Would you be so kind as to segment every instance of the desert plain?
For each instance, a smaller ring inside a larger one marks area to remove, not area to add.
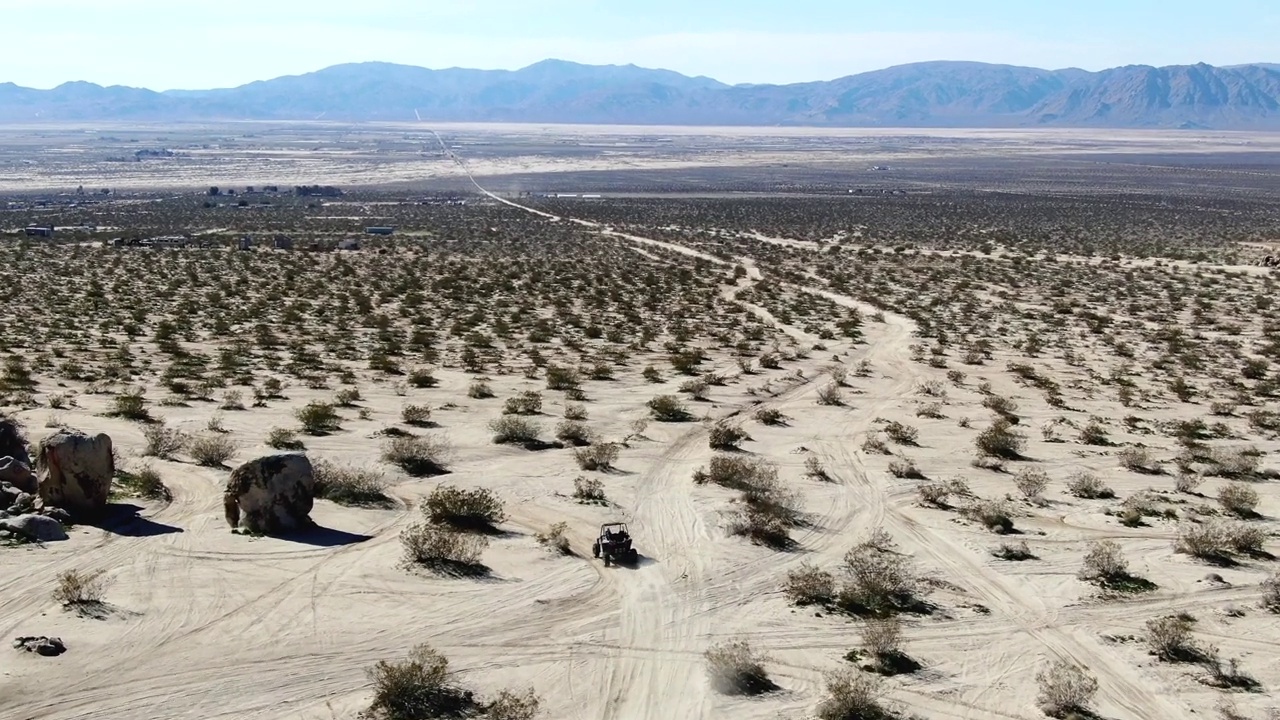
[[[116,479],[106,516],[67,526],[67,540],[0,544],[0,626],[9,636],[58,636],[67,650],[56,658],[9,650],[0,663],[0,718],[69,719],[408,717],[382,701],[407,658],[448,658],[437,717],[629,719],[1102,718],[1113,720],[1280,718],[1280,544],[1280,328],[1271,260],[1280,244],[1280,136],[1247,133],[1054,131],[882,131],[238,123],[213,126],[99,127],[41,126],[0,128],[1,403],[32,445],[65,427],[112,437]],[[305,453],[316,470],[315,528],[276,536],[231,531],[222,496],[233,467],[280,451]],[[601,523],[626,522],[639,557],[608,566],[591,551]],[[181,236],[182,248],[129,242]]]

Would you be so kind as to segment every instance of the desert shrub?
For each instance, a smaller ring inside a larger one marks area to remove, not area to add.
[[[1120,546],[1113,541],[1104,539],[1093,542],[1083,561],[1079,576],[1083,580],[1094,582],[1107,583],[1121,580],[1129,576],[1127,560],[1123,556]]]
[[[438,385],[438,381],[431,370],[425,369],[415,369],[409,373],[408,379],[408,383],[416,388],[432,388]]]
[[[574,450],[574,458],[581,469],[591,471],[608,471],[613,469],[620,453],[620,446],[615,443],[600,443],[587,447],[579,448]]]
[[[1025,498],[1033,500],[1039,498],[1048,487],[1050,479],[1047,473],[1039,470],[1027,469],[1018,473],[1014,478],[1014,485]]]
[[[489,428],[494,434],[493,442],[499,444],[531,444],[537,442],[541,429],[537,423],[525,417],[514,415],[504,415],[489,422]]]
[[[882,454],[887,455],[892,453],[885,442],[877,434],[868,434],[861,445],[861,449],[864,453],[871,454]]]
[[[909,560],[904,556],[863,544],[849,551],[843,560],[847,578],[839,593],[840,604],[852,610],[882,614],[908,609],[918,604],[916,596],[920,586]]]
[[[271,429],[267,434],[266,444],[273,449],[297,451],[305,449],[304,443],[298,439],[296,432],[290,429],[277,427]]]
[[[754,415],[755,419],[765,425],[780,425],[783,421],[783,414],[778,409],[762,407],[757,409]]]
[[[563,421],[556,426],[555,433],[555,437],[561,441],[579,447],[592,444],[593,434],[585,424],[575,421]]]
[[[563,415],[565,419],[572,421],[584,421],[588,419],[588,414],[585,406],[580,403],[569,402],[565,404]]]
[[[1079,442],[1087,445],[1104,446],[1109,444],[1108,434],[1105,428],[1099,420],[1095,418],[1091,418],[1087,424],[1079,430],[1078,437]]]
[[[64,607],[102,603],[107,585],[107,579],[102,571],[90,572],[82,572],[74,569],[65,571],[59,574],[52,595],[53,600]]]
[[[1017,414],[1018,404],[1011,399],[992,394],[986,396],[983,401],[982,405],[1011,423],[1017,422]]]
[[[838,383],[833,382],[820,387],[817,392],[818,404],[828,406],[840,406],[844,404],[844,396],[843,391]]]
[[[1280,613],[1280,572],[1274,572],[1261,582],[1260,586],[1262,593],[1262,603],[1263,607],[1274,613]]]
[[[833,601],[836,595],[835,578],[831,573],[804,562],[796,569],[788,572],[783,587],[783,592],[791,602],[799,606],[814,605],[824,605]]]
[[[931,419],[942,419],[946,417],[942,411],[942,405],[939,403],[924,403],[917,407],[916,416]]]
[[[216,435],[202,435],[193,437],[188,444],[188,452],[199,465],[209,467],[221,467],[234,455],[237,449],[236,443],[228,436]]]
[[[732,489],[747,490],[756,486],[777,480],[777,468],[764,459],[729,455],[714,455],[711,460],[707,470],[701,470],[695,474],[695,482],[704,483],[708,482]]]
[[[402,435],[390,439],[382,446],[381,459],[385,462],[399,467],[406,473],[415,477],[430,477],[446,473],[449,458],[452,449],[446,438],[439,436],[422,436]]]
[[[145,499],[168,501],[172,499],[171,491],[164,483],[160,474],[151,465],[144,465],[137,470],[132,472],[117,471],[116,481],[129,492]]]
[[[408,404],[402,407],[401,414],[402,421],[406,424],[416,426],[425,426],[430,425],[432,411],[429,405]]]
[[[924,475],[912,459],[904,457],[891,460],[887,468],[890,474],[897,478],[908,479],[917,479],[922,480],[926,479]]]
[[[549,365],[546,369],[546,385],[547,389],[560,391],[576,388],[581,385],[581,377],[576,369],[561,366]]]
[[[725,450],[736,449],[743,440],[749,439],[748,434],[740,427],[724,423],[717,423],[709,429],[708,439],[709,448],[717,450]]]
[[[654,383],[662,382],[662,375],[654,366],[646,366],[642,371],[642,376],[647,382]]]
[[[468,391],[468,397],[475,399],[484,399],[493,398],[495,395],[490,384],[486,381],[478,379],[469,384]]]
[[[923,483],[917,487],[917,493],[920,503],[923,505],[935,507],[942,509],[949,509],[950,506],[948,501],[952,493],[952,489],[948,484],[939,482]]]
[[[820,457],[816,455],[809,455],[806,459],[804,464],[806,476],[829,481],[830,477]]]
[[[907,658],[902,650],[902,624],[896,617],[891,616],[886,618],[870,619],[863,622],[860,629],[863,649],[870,660],[872,669],[883,674],[896,674],[906,663]]]
[[[996,557],[1004,560],[1013,561],[1021,561],[1033,559],[1036,557],[1028,545],[1024,540],[1017,543],[1002,543],[991,553]]]
[[[1247,485],[1232,482],[1225,485],[1220,489],[1217,498],[1220,505],[1228,512],[1241,517],[1251,517],[1255,515],[1255,509],[1259,502],[1259,496],[1257,492]]]
[[[1095,475],[1086,471],[1074,473],[1069,479],[1067,485],[1068,492],[1074,496],[1084,499],[1109,499],[1115,496],[1114,492],[1108,487]]]
[[[240,411],[245,409],[243,402],[243,394],[240,390],[228,390],[223,393],[220,409],[231,411]]]
[[[143,455],[168,459],[182,451],[189,441],[189,437],[180,430],[166,426],[162,421],[147,426],[142,430],[145,443]]]
[[[1180,526],[1174,545],[1175,551],[1213,562],[1230,562],[1229,545],[1225,524],[1210,521],[1202,524],[1186,523]]]
[[[745,537],[753,542],[773,548],[786,548],[791,544],[790,529],[792,522],[789,517],[793,512],[782,514],[757,505],[749,505],[744,508],[736,510],[728,516],[727,530],[730,534]]]
[[[1014,525],[1008,505],[1004,502],[989,500],[978,500],[964,507],[961,511],[961,515],[970,521],[979,522],[988,529],[1001,534],[1006,534],[1013,531]]]
[[[891,421],[884,426],[884,432],[892,442],[902,445],[916,445],[918,438],[918,430],[914,427],[900,423],[896,421]]]
[[[815,709],[818,720],[891,720],[892,716],[881,706],[882,688],[876,676],[847,669],[828,672],[825,678],[826,694]]]
[[[663,422],[681,422],[689,420],[691,416],[687,408],[678,397],[671,395],[659,395],[648,401],[647,405],[654,419]]]
[[[295,412],[295,417],[301,424],[304,432],[311,435],[322,435],[339,430],[340,417],[337,413],[334,404],[317,401],[313,401]]]
[[[1117,458],[1122,467],[1135,472],[1151,474],[1159,472],[1159,465],[1151,458],[1149,450],[1144,446],[1128,446],[1118,451]]]
[[[577,477],[574,482],[575,487],[573,497],[581,502],[603,504],[607,502],[605,494],[603,482],[595,478]]]
[[[510,415],[536,415],[541,413],[542,405],[542,398],[541,393],[534,391],[526,391],[505,401],[503,413]]]
[[[150,416],[142,388],[129,388],[112,398],[108,415],[136,421],[150,421]]]
[[[1204,477],[1198,473],[1188,471],[1184,472],[1179,472],[1175,480],[1175,488],[1178,493],[1193,494],[1197,490],[1204,481]]]
[[[842,386],[846,384],[848,375],[848,371],[846,367],[839,364],[833,364],[827,367],[828,373],[834,383]]]
[[[489,703],[485,706],[484,717],[490,720],[533,720],[539,713],[541,706],[541,700],[531,688],[520,694],[504,689]]]
[[[570,542],[566,535],[569,525],[565,522],[559,522],[552,525],[545,531],[537,534],[536,538],[539,543],[553,550],[562,554],[571,554]]]
[[[340,389],[335,395],[335,403],[341,407],[352,407],[363,400],[360,390],[354,387]]]
[[[486,488],[478,488],[467,490],[451,485],[442,484],[436,487],[429,495],[423,505],[423,515],[433,523],[441,523],[464,529],[488,529],[504,521],[506,517],[502,500],[492,491]]]
[[[711,683],[714,689],[723,694],[736,695],[755,695],[773,690],[776,686],[769,678],[764,666],[767,659],[752,649],[748,641],[744,639],[734,639],[711,647],[704,654]]]
[[[474,702],[471,694],[451,685],[447,658],[429,646],[421,644],[412,650],[405,661],[397,662],[380,661],[367,672],[373,685],[373,699],[368,712],[379,720],[419,720],[426,718],[459,717],[469,714]]]
[[[703,401],[708,400],[708,393],[710,385],[705,378],[697,378],[682,383],[679,388],[679,392],[688,394],[696,400]]]
[[[1006,417],[997,417],[992,422],[990,426],[981,432],[975,440],[976,447],[980,454],[986,456],[1009,459],[1019,459],[1025,443],[1025,436],[1016,431],[1012,430],[1012,424]]]
[[[1260,453],[1254,448],[1236,448],[1216,447],[1211,450],[1209,456],[1212,467],[1206,472],[1210,475],[1229,478],[1245,477],[1255,475],[1260,465]]]
[[[314,496],[332,501],[338,504],[352,506],[386,505],[391,502],[386,493],[387,482],[382,474],[376,470],[340,465],[328,460],[320,460],[313,463]]]
[[[1039,688],[1037,703],[1045,714],[1054,718],[1086,717],[1090,715],[1088,708],[1098,689],[1097,679],[1086,670],[1067,660],[1058,660],[1037,674],[1036,679]]]
[[[1238,553],[1253,554],[1261,553],[1265,542],[1269,536],[1266,530],[1251,523],[1237,522],[1225,524],[1224,531],[1224,536],[1230,549]]]
[[[1146,641],[1150,652],[1161,660],[1175,662],[1199,659],[1200,653],[1192,637],[1191,630],[1192,625],[1190,620],[1181,616],[1167,616],[1147,621]]]

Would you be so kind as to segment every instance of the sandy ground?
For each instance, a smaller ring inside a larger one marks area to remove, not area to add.
[[[530,452],[491,444],[486,426],[506,396],[544,384],[514,376],[494,377],[498,400],[471,400],[464,392],[471,376],[443,370],[441,386],[398,397],[386,383],[361,383],[370,420],[348,419],[341,434],[307,439],[310,455],[357,465],[377,464],[377,430],[397,421],[403,402],[429,403],[458,451],[452,474],[429,482],[397,478],[397,510],[357,510],[319,501],[313,517],[326,529],[304,542],[230,535],[222,517],[221,489],[228,472],[177,462],[156,462],[175,497],[170,504],[140,503],[140,519],[116,533],[79,526],[68,542],[0,551],[0,632],[61,636],[70,650],[54,660],[10,653],[0,663],[0,717],[26,720],[285,719],[352,718],[370,699],[364,669],[426,641],[446,653],[477,691],[532,685],[546,701],[545,718],[632,720],[806,717],[821,696],[822,676],[859,642],[851,619],[791,607],[778,589],[786,572],[805,562],[833,568],[849,548],[882,526],[936,583],[937,614],[909,620],[905,647],[926,669],[888,685],[890,701],[929,719],[1037,718],[1035,674],[1051,658],[1069,658],[1091,669],[1101,682],[1095,709],[1111,720],[1187,720],[1209,716],[1221,692],[1195,682],[1192,669],[1157,662],[1138,644],[1109,642],[1105,636],[1140,635],[1146,619],[1185,609],[1199,617],[1195,634],[1241,660],[1267,691],[1280,686],[1280,620],[1257,609],[1257,583],[1270,569],[1264,562],[1217,570],[1172,553],[1172,525],[1125,528],[1103,513],[1107,503],[1074,499],[1062,492],[1062,478],[1083,467],[1099,472],[1121,497],[1163,480],[1121,471],[1111,455],[1033,439],[1028,450],[1055,479],[1046,507],[1029,507],[1017,523],[1039,560],[1005,563],[989,555],[999,538],[944,511],[917,506],[914,481],[894,479],[886,470],[888,459],[856,448],[881,417],[918,424],[922,442],[908,451],[930,478],[966,476],[977,495],[997,498],[1012,491],[1009,478],[969,468],[973,440],[955,426],[959,416],[984,417],[976,385],[985,378],[1002,394],[1026,396],[996,360],[947,397],[944,420],[915,419],[919,382],[945,379],[945,373],[911,361],[912,323],[891,314],[867,324],[865,344],[834,344],[781,370],[742,376],[730,360],[716,366],[732,380],[694,408],[700,416],[741,419],[752,437],[744,450],[777,462],[784,480],[800,493],[810,523],[795,534],[800,550],[782,554],[727,535],[723,522],[734,494],[690,482],[691,474],[711,458],[705,422],[651,425],[623,451],[617,472],[603,477],[612,508],[576,504],[569,496],[578,471],[567,451]],[[483,558],[494,572],[489,580],[451,579],[405,572],[397,533],[417,518],[416,503],[440,481],[495,489],[506,501],[510,519]],[[759,700],[731,699],[711,691],[701,654],[711,643],[745,635],[770,656],[769,669],[782,690]],[[1101,602],[1075,575],[1088,541],[1106,537],[1121,542],[1132,565],[1161,589],[1130,600]],[[591,422],[605,437],[622,438],[654,393],[675,391],[678,378],[656,387],[629,375],[620,381],[587,384]],[[96,621],[64,612],[48,598],[57,573],[71,568],[107,572],[112,616]],[[288,401],[225,416],[243,460],[268,452],[260,440],[272,426],[292,426],[291,410],[325,394],[291,387]],[[83,394],[80,408],[64,413],[68,425],[111,434],[128,461],[143,445],[140,425],[102,417],[106,398]],[[606,567],[590,558],[590,540],[601,521],[628,521],[642,557],[636,568]],[[834,356],[847,365],[869,360],[871,377],[850,379],[847,407],[820,407],[814,399]],[[568,521],[575,557],[555,556],[537,545],[532,535],[557,521]],[[211,411],[200,407],[165,409],[171,424],[198,431]],[[768,428],[748,418],[760,402],[785,413],[787,425]],[[664,242],[602,230],[603,238],[645,251]],[[809,453],[821,458],[833,481],[807,478],[802,467]],[[1260,487],[1263,517],[1280,515],[1274,487]],[[1261,711],[1272,698],[1266,692],[1237,696],[1240,706]],[[43,410],[23,414],[34,437],[46,433]],[[1031,405],[1025,413],[1031,428],[1057,413]],[[560,400],[549,392],[544,427],[561,414]],[[849,298],[798,286],[846,306],[863,307]],[[801,328],[782,328],[798,340],[807,338]],[[1228,584],[1204,582],[1211,569]]]

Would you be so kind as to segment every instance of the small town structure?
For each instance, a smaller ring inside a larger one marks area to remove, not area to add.
[[[25,234],[29,237],[38,237],[53,238],[56,232],[53,225],[43,226],[33,225],[25,228]]]
[[[337,249],[339,250],[358,251],[360,248],[360,244],[358,240],[354,239],[345,239],[338,242]]]
[[[365,233],[373,235],[392,235],[394,231],[394,227],[382,226],[370,226],[372,227],[366,227]]]

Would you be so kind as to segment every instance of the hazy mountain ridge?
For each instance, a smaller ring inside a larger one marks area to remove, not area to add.
[[[966,62],[933,62],[905,65],[825,81],[782,85],[727,85],[712,79],[627,65],[593,66],[548,59],[517,71],[454,69],[436,70],[384,63],[351,64],[224,89],[165,92],[74,82],[44,91],[0,83],[0,122],[100,120],[305,120],[320,117],[330,120],[498,121],[663,124],[948,127],[1078,126],[1131,128],[1196,127],[1223,129],[1280,129],[1280,66],[1265,63],[1219,68],[1203,64],[1169,67],[1129,66],[1093,72],[1072,68],[1056,70]]]

